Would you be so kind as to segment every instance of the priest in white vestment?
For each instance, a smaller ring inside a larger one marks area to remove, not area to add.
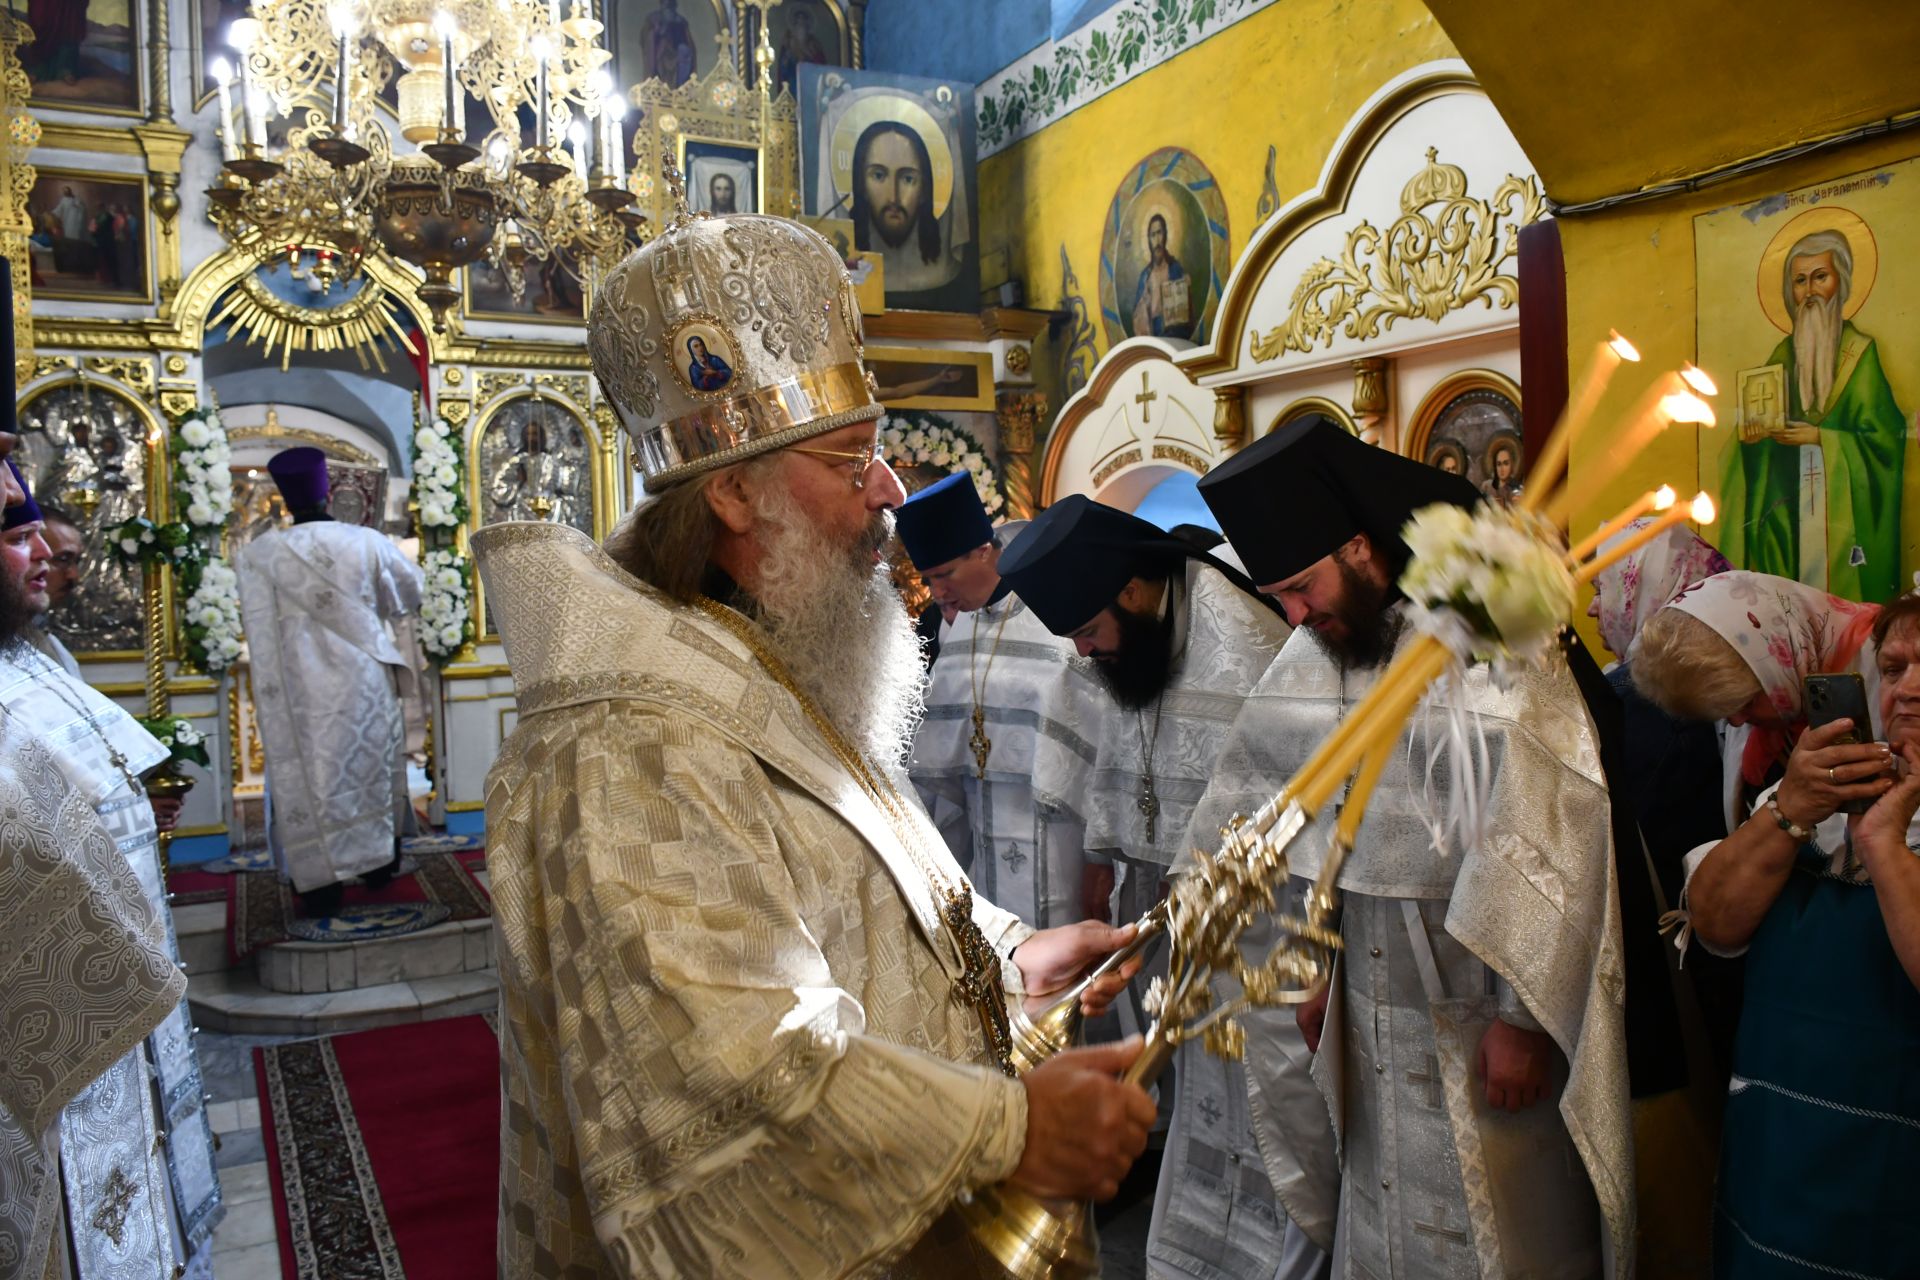
[[[931,669],[926,714],[915,737],[908,770],[916,788],[978,892],[1039,929],[1107,915],[1113,865],[1105,856],[1086,857],[1084,811],[1106,699],[1090,666],[1045,627],[997,573],[1000,551],[1025,525],[1021,521],[993,529],[970,474],[961,471],[915,494],[897,512],[899,537],[938,605],[956,610]]]
[[[969,1191],[1001,1181],[1056,1199],[1110,1196],[1145,1142],[1153,1106],[1142,1090],[1116,1079],[1138,1043],[1071,1051],[1011,1079],[1005,1000],[1061,990],[1131,933],[1093,922],[1038,933],[977,896],[913,796],[901,765],[920,706],[919,642],[880,561],[901,488],[881,458],[852,287],[832,246],[799,224],[755,214],[693,219],[682,214],[617,269],[598,293],[588,329],[597,377],[630,435],[649,496],[600,549],[578,531],[544,522],[490,525],[473,540],[516,683],[520,717],[488,780],[488,861],[501,944],[503,1099],[500,1277],[991,1276],[954,1207]],[[692,333],[732,370],[721,387],[694,386],[675,360]],[[1119,988],[1111,981],[1093,991],[1096,1008]],[[783,288],[749,288],[744,269]]]
[[[1634,1199],[1620,926],[1608,800],[1596,729],[1570,672],[1558,661],[1550,671],[1527,671],[1501,689],[1480,666],[1430,692],[1375,790],[1340,879],[1342,950],[1330,990],[1298,1010],[1262,1010],[1242,1020],[1261,1151],[1291,1218],[1321,1246],[1333,1248],[1336,1277],[1402,1278],[1627,1276],[1633,1267]],[[1298,629],[1246,702],[1188,836],[1209,845],[1220,824],[1267,801],[1340,723],[1411,633],[1395,583],[1409,558],[1399,533],[1412,511],[1435,501],[1471,506],[1478,496],[1463,480],[1361,442],[1332,422],[1316,418],[1284,429],[1241,452],[1203,479],[1199,489],[1263,591],[1281,601]],[[1295,876],[1317,876],[1339,806],[1334,804],[1288,847]],[[1444,826],[1449,807],[1478,810],[1478,820]]]
[[[1087,844],[1119,865],[1116,920],[1137,920],[1161,899],[1167,869],[1183,854],[1189,821],[1244,698],[1287,638],[1287,626],[1230,557],[1207,552],[1128,513],[1074,494],[1041,513],[1000,557],[1001,573],[1047,627],[1093,660],[1109,698],[1097,742],[1094,781],[1087,800]],[[1206,1056],[1195,1042],[1181,1047],[1162,1097],[1171,1117],[1147,1249],[1152,1274],[1271,1280],[1283,1254],[1300,1262],[1284,1276],[1308,1275],[1319,1261],[1310,1249],[1287,1254],[1287,1225],[1257,1154],[1242,1067]],[[1148,973],[1165,973],[1164,951]],[[1145,1022],[1137,1003],[1131,1017]]]
[[[125,850],[139,825],[130,817],[140,801],[126,753],[141,754],[138,726],[105,726],[96,734],[45,707],[60,684],[35,682],[18,664],[46,665],[60,682],[68,678],[23,641],[23,633],[44,601],[35,598],[48,561],[36,520],[17,519],[0,534],[0,870],[0,1086],[0,1278],[25,1280],[77,1276],[84,1280],[142,1280],[172,1273],[183,1257],[166,1156],[167,1126],[150,1084],[159,1029],[184,1011],[185,979],[169,946],[164,907],[136,873]],[[24,485],[8,465],[5,476],[10,518],[23,514]],[[85,766],[117,757],[129,768],[105,773]],[[192,1082],[195,1114],[205,1129],[196,1074]],[[99,724],[100,708],[83,702],[87,724]],[[0,432],[0,454],[12,448],[14,437]]]
[[[308,916],[328,915],[339,904],[342,882],[359,875],[381,880],[398,867],[398,840],[413,824],[406,777],[400,681],[415,668],[394,638],[393,624],[419,609],[423,585],[422,570],[376,529],[332,520],[327,510],[329,491],[324,453],[304,446],[279,453],[268,464],[294,521],[293,527],[268,532],[248,544],[237,565],[243,625],[249,652],[257,722],[265,757],[270,845],[282,874],[290,879]]]
[[[160,866],[156,807],[139,779],[167,759],[167,750],[120,706],[62,669],[15,631],[0,649],[0,703],[23,733],[31,734],[50,754],[71,787],[89,803],[162,924],[166,953],[177,968],[179,956]],[[164,1136],[166,1158],[159,1180],[150,1187],[168,1241],[185,1256],[205,1246],[222,1212],[222,1202],[189,1008],[182,998],[154,1032],[126,1078],[160,1085],[160,1114],[147,1119],[139,1101],[108,1085],[90,1096],[96,1105],[90,1119],[69,1115],[69,1134],[96,1133],[104,1139],[143,1125]],[[46,610],[50,549],[41,534],[40,512],[22,480],[23,502],[7,509],[0,525],[0,578],[29,618]],[[150,1260],[145,1249],[116,1242],[109,1249],[92,1235],[76,1239],[75,1260],[82,1277],[144,1276]],[[73,1154],[62,1163],[75,1204],[99,1194],[111,1160]]]

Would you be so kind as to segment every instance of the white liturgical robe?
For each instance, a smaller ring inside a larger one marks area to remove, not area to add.
[[[266,771],[270,813],[269,840],[280,869],[302,893],[387,865],[411,814],[403,755],[404,722],[398,681],[414,667],[391,635],[390,624],[420,607],[424,575],[389,539],[370,527],[318,520],[267,533],[246,546],[238,566],[241,605]]]

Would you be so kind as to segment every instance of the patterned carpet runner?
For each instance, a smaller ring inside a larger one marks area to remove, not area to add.
[[[255,1063],[285,1280],[468,1280],[494,1274],[499,1150],[499,1053],[491,1016],[466,1016],[255,1049]]]
[[[472,873],[484,869],[484,850],[478,836],[431,835],[404,840],[402,872],[379,891],[350,882],[340,911],[316,921],[302,918],[290,886],[277,875],[265,850],[240,853],[217,861],[180,868],[169,875],[169,891],[175,906],[225,899],[227,906],[227,937],[230,962],[239,963],[257,949],[287,940],[350,942],[414,932],[440,923],[490,916],[490,898]]]

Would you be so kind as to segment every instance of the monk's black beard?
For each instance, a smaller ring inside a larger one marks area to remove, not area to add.
[[[1343,625],[1346,634],[1336,639],[1311,630],[1313,637],[1328,653],[1345,666],[1366,668],[1377,667],[1392,655],[1403,625],[1401,612],[1389,609],[1390,587],[1372,580],[1344,561],[1335,559],[1342,581],[1341,599],[1332,612]]]
[[[1137,614],[1116,606],[1113,611],[1119,627],[1120,643],[1118,650],[1110,659],[1095,660],[1095,669],[1110,692],[1123,707],[1136,710],[1152,705],[1170,683],[1173,663],[1171,610],[1165,620],[1150,614]]]

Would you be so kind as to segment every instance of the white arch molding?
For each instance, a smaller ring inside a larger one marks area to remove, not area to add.
[[[1216,402],[1212,392],[1196,385],[1175,362],[1181,349],[1159,338],[1128,338],[1110,350],[1084,388],[1067,401],[1048,436],[1037,500],[1042,508],[1074,492],[1131,511],[1154,486],[1173,474],[1203,475],[1225,455],[1212,429]]]

